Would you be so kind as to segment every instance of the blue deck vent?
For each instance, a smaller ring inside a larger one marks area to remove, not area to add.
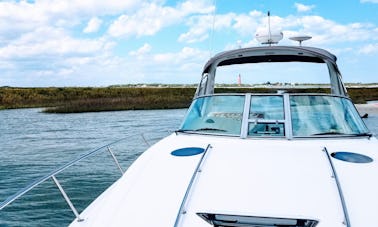
[[[171,154],[175,156],[190,156],[197,155],[203,153],[205,149],[198,147],[185,147],[187,148],[183,148],[172,151]]]
[[[373,159],[365,155],[349,152],[341,151],[339,152],[335,152],[331,154],[332,157],[343,161],[354,163],[369,163],[373,161]]]

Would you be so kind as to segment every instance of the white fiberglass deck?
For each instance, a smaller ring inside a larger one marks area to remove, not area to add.
[[[184,196],[202,155],[197,155],[180,157],[172,155],[171,152],[180,148],[191,147],[205,148],[210,142],[211,146],[204,158],[201,170],[194,182],[187,198],[185,212],[180,219],[180,226],[211,226],[196,213],[205,213],[267,217],[305,219],[320,221],[317,226],[344,226],[345,217],[337,186],[324,147],[330,153],[341,151],[355,152],[365,154],[376,160],[378,159],[376,139],[361,138],[341,140],[321,139],[317,141],[301,140],[282,140],[269,142],[259,139],[246,139],[178,134],[174,134],[155,145],[142,155],[120,180],[105,192],[81,214],[83,222],[73,222],[71,226],[174,226]],[[377,162],[358,164],[332,159],[342,187],[352,226],[370,226],[378,209],[378,182],[375,174],[378,170]]]

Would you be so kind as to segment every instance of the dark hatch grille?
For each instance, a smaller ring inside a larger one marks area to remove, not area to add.
[[[267,217],[251,216],[231,215],[223,214],[201,213],[197,213],[199,216],[209,223],[216,227],[315,227],[319,222],[315,220],[303,219],[287,218]]]

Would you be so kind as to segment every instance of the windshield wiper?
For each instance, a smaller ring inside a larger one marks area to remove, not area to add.
[[[312,136],[325,135],[337,135],[352,136],[366,136],[371,137],[372,135],[371,133],[367,133],[351,134],[347,134],[339,132],[331,131],[327,132],[324,132],[320,133],[312,134]]]
[[[338,132],[334,131],[327,131],[329,132],[324,132],[320,133],[312,134],[312,136],[323,135],[345,135],[345,133]]]
[[[175,133],[180,132],[194,132],[194,130],[183,129],[179,129],[175,131]]]
[[[225,132],[227,131],[223,129],[213,128],[200,128],[193,131],[218,131]]]
[[[226,130],[215,128],[201,128],[197,129],[181,129],[174,131],[177,132],[191,132],[206,131],[215,131],[226,132]]]
[[[351,134],[354,136],[368,136],[369,138],[373,136],[373,134],[371,133],[361,133],[357,134]]]

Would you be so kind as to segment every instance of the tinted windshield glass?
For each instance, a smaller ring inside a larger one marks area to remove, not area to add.
[[[328,135],[356,134],[367,133],[368,131],[350,100],[340,97],[308,95],[299,95],[297,96],[290,96],[291,114],[292,120],[293,136],[305,136]]]
[[[284,119],[283,98],[282,96],[252,96],[251,99],[250,115],[249,119],[256,119],[277,120],[282,120]]]
[[[243,95],[235,94],[223,95],[205,96],[197,98],[192,104],[189,110],[180,130],[200,133],[213,134],[237,135],[243,137],[313,137],[324,136],[333,137],[349,135],[359,135],[368,133],[368,130],[359,115],[351,101],[347,98],[329,95],[316,95],[312,94],[308,95],[299,94],[273,95],[249,94]],[[284,103],[290,104],[290,110],[286,109]],[[246,112],[243,116],[244,107]],[[247,97],[248,102],[244,103]]]
[[[284,136],[284,125],[283,121],[284,119],[284,114],[283,95],[277,96],[252,96],[251,100],[249,116],[248,132],[248,136]]]
[[[225,134],[240,135],[244,104],[245,96],[211,96],[209,97],[202,97],[195,100],[190,107],[184,122],[180,130],[187,130],[208,133]]]

